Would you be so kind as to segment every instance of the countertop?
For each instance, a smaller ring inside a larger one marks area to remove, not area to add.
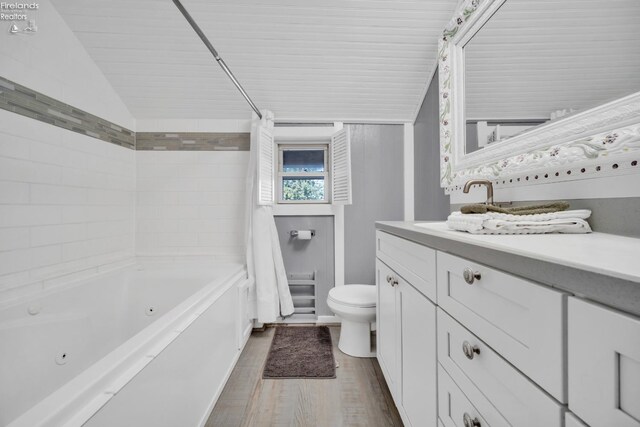
[[[578,234],[512,235],[474,235],[469,233],[449,230],[444,222],[423,222],[387,221],[375,223],[377,229],[459,256],[518,275],[545,285],[564,290],[606,305],[640,316],[640,239],[602,233]]]

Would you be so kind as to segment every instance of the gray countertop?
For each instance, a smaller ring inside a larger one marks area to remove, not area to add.
[[[375,223],[377,229],[412,241],[511,273],[554,288],[566,291],[635,315],[640,317],[640,239],[601,233],[595,233],[575,235],[563,234],[531,235],[474,235],[447,229],[445,222],[415,222],[396,221]]]

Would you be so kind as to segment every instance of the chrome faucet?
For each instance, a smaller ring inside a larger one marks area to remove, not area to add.
[[[482,179],[474,179],[466,182],[463,189],[463,193],[469,193],[471,186],[477,184],[486,186],[487,194],[487,198],[485,202],[486,205],[494,205],[493,192],[493,186],[491,181]]]

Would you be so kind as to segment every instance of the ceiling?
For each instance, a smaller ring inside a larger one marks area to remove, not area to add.
[[[484,120],[517,119],[549,119],[552,112],[567,109],[583,110],[640,90],[640,0],[508,0],[465,46],[465,111],[467,119]]]
[[[231,0],[183,0],[184,5],[205,33],[259,108],[273,110],[277,120],[304,121],[374,121],[389,122],[412,121],[424,95],[425,87],[436,65],[438,36],[453,14],[458,0]],[[53,0],[54,5],[137,119],[248,119],[251,109],[216,63],[206,48],[170,0]]]

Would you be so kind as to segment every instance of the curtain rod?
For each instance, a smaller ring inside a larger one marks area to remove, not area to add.
[[[255,112],[261,120],[262,116],[258,108],[240,84],[219,54],[185,8],[184,7],[179,0],[173,0],[173,2],[200,38],[202,41],[212,54],[220,66],[232,81]]]

